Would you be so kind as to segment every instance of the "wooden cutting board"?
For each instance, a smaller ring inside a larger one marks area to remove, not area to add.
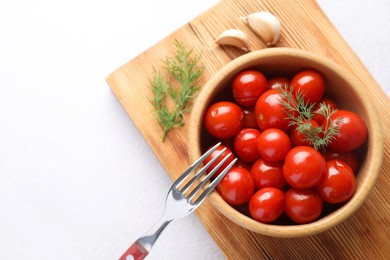
[[[202,54],[202,64],[205,70],[198,84],[203,86],[212,75],[225,64],[242,54],[239,50],[229,47],[218,47],[213,44],[216,37],[226,29],[237,28],[246,32],[249,37],[253,50],[267,48],[239,18],[253,12],[268,11],[276,15],[281,20],[282,33],[276,47],[290,47],[303,49],[326,56],[350,70],[362,83],[373,100],[381,116],[384,130],[390,129],[390,102],[386,95],[328,19],[316,2],[312,0],[224,0],[199,16],[118,69],[108,76],[107,81],[121,103],[157,156],[169,175],[174,179],[189,165],[186,142],[186,126],[169,133],[165,142],[161,142],[162,129],[155,120],[150,101],[152,94],[148,81],[152,78],[153,67],[157,68],[164,57],[172,55],[174,41],[179,40],[194,50],[194,54]],[[231,222],[215,210],[208,200],[195,212],[228,259],[359,259],[384,259],[390,257],[390,207],[389,203],[390,191],[390,135],[386,130],[384,134],[385,153],[381,174],[376,185],[365,204],[348,220],[328,231],[312,236],[300,238],[274,238],[250,232]]]

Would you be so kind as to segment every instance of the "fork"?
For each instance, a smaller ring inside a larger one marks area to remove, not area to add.
[[[142,260],[148,255],[159,236],[172,220],[186,216],[195,210],[206,198],[214,189],[227,173],[237,160],[237,157],[226,167],[222,170],[221,166],[225,163],[232,154],[230,153],[226,156],[205,176],[204,175],[205,171],[226,151],[226,148],[223,149],[205,165],[185,184],[184,183],[194,170],[199,167],[204,160],[219,147],[221,143],[219,143],[211,148],[193,163],[189,167],[173,184],[169,190],[166,199],[165,209],[163,214],[159,221],[142,236],[135,241],[118,260]],[[221,168],[222,171],[216,178],[209,183],[210,178]],[[200,181],[198,181],[203,175],[205,177]],[[205,188],[206,183],[210,184]]]

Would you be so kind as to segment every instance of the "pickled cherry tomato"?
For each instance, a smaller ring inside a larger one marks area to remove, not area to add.
[[[267,80],[265,76],[260,72],[255,70],[249,69],[241,72],[235,76],[232,82],[232,88],[233,96],[235,100],[239,105],[244,106],[253,106],[256,102],[260,95],[266,91],[268,86]]]
[[[249,207],[250,215],[256,220],[263,223],[270,223],[274,221],[280,217],[284,210],[284,206],[285,202],[284,193],[279,189],[272,187],[268,187],[258,190],[249,201]]]
[[[243,127],[246,128],[258,128],[256,120],[256,118],[254,106],[249,106],[251,107],[242,107],[243,115],[244,115],[243,120]]]
[[[217,186],[217,190],[221,197],[229,204],[233,206],[241,205],[247,203],[251,198],[254,193],[255,189],[254,183],[252,177],[246,169],[238,167],[233,166],[227,174],[221,181]]]
[[[326,162],[326,170],[325,175],[322,181],[318,184],[316,188],[319,194],[323,201],[331,204],[342,203],[347,201],[352,198],[355,192],[356,188],[356,180],[352,170],[346,163],[336,160],[331,160]]]
[[[322,212],[323,206],[323,202],[321,198],[318,194],[315,189],[301,189],[291,188],[285,192],[285,212],[287,216],[295,222],[300,224],[309,223],[318,219]]]
[[[250,169],[251,171],[252,163],[250,163],[243,161],[239,159],[238,159],[235,164],[236,167],[243,168],[247,170],[249,173]]]
[[[250,170],[250,173],[254,181],[255,187],[259,189],[266,187],[273,187],[281,189],[286,185],[283,175],[283,162],[270,162],[261,158],[255,162]]]
[[[277,128],[286,131],[290,129],[289,122],[286,115],[284,106],[281,104],[280,100],[283,100],[283,98],[279,92],[279,91],[274,89],[270,89],[261,95],[257,101],[255,107],[255,113],[258,127],[263,131],[269,128]]]
[[[244,128],[235,136],[234,141],[234,149],[238,158],[246,162],[252,162],[256,161],[259,157],[259,154],[257,150],[257,140],[261,133],[259,130],[250,128]]]
[[[283,168],[283,174],[286,181],[289,185],[295,188],[305,189],[314,187],[319,184],[323,177],[325,173],[325,167],[326,165],[324,157],[318,151],[311,147],[305,146],[297,146],[289,151],[286,157]]]
[[[328,149],[327,150],[324,156],[325,156],[326,161],[328,161],[334,159],[344,162],[350,166],[353,172],[356,173],[358,169],[359,165],[359,161],[358,154],[357,155],[356,151],[344,152],[339,152]]]
[[[290,84],[290,80],[288,78],[284,77],[273,77],[275,78],[270,78],[268,81],[268,88],[271,89],[275,89],[288,87]]]
[[[281,130],[274,128],[269,128],[262,132],[259,136],[257,140],[257,150],[261,157],[266,160],[273,162],[280,162],[284,159],[291,148],[291,142],[289,137],[286,133]]]
[[[301,93],[305,102],[312,104],[318,102],[322,97],[325,91],[325,81],[321,74],[316,71],[312,70],[303,70],[294,76],[291,81],[291,85],[293,88],[293,92],[295,96],[299,92]]]
[[[366,141],[368,133],[367,128],[364,122],[360,116],[355,113],[351,111],[343,110],[337,110],[331,117],[333,124],[336,124],[338,118],[341,122],[337,124],[339,131],[335,135],[335,139],[327,146],[331,149],[336,151],[343,152],[351,151],[359,147]]]
[[[213,104],[208,108],[205,114],[204,119],[204,124],[207,131],[213,136],[217,138],[224,139],[230,138],[234,136],[242,127],[243,113],[240,107],[234,103],[226,101],[222,101]]]

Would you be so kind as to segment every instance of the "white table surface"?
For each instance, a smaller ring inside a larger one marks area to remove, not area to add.
[[[171,182],[149,147],[121,106],[105,81],[107,75],[218,2],[214,0],[183,1],[179,0],[145,0],[141,1],[119,0],[86,0],[48,1],[15,0],[0,2],[0,234],[0,259],[117,259],[131,243],[158,219],[163,209],[164,199]],[[388,0],[334,1],[320,0],[319,4],[381,86],[390,94],[390,15],[390,4]],[[224,259],[223,255],[195,215],[173,222],[160,237],[148,259]]]

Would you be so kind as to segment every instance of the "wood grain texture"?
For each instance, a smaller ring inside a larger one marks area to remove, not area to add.
[[[193,48],[196,54],[202,54],[202,65],[206,68],[198,84],[204,85],[211,76],[226,63],[243,53],[232,47],[220,47],[213,44],[216,37],[225,29],[238,28],[247,33],[253,50],[267,48],[260,40],[239,18],[253,12],[268,11],[276,15],[282,22],[282,33],[276,47],[290,47],[303,49],[326,56],[345,67],[361,81],[367,93],[376,103],[371,105],[376,107],[382,118],[383,129],[390,128],[390,103],[387,96],[342,37],[327,18],[314,0],[299,0],[295,1],[281,0],[224,0],[179,29],[115,71],[107,77],[107,82],[170,176],[174,179],[189,165],[186,142],[187,126],[169,133],[165,142],[161,143],[162,129],[156,122],[149,99],[153,96],[149,84],[154,67],[158,67],[161,59],[171,54],[175,40],[179,40]],[[390,254],[390,207],[388,198],[390,194],[390,145],[389,132],[384,131],[384,159],[381,172],[376,185],[364,205],[349,219],[332,229],[313,236],[298,238],[277,238],[260,235],[246,230],[232,223],[216,211],[207,200],[196,212],[205,227],[224,253],[228,259],[373,259],[386,259]]]

